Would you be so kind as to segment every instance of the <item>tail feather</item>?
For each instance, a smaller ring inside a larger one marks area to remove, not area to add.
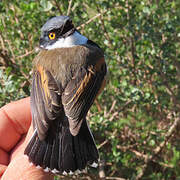
[[[46,149],[43,160],[43,165],[42,165],[45,169],[46,167],[50,168],[50,161],[52,152],[52,148],[50,144],[47,144],[46,147]]]
[[[75,171],[76,167],[75,160],[75,152],[73,150],[73,137],[70,133],[68,128],[64,128],[63,131],[64,137],[62,137],[62,143],[61,141],[62,145],[61,143],[62,146],[61,151],[62,157],[59,163],[61,164],[61,168],[66,171],[66,169],[70,169],[71,171]]]
[[[42,142],[41,144],[39,138],[36,138],[37,144],[39,144],[38,150],[36,154],[35,159],[36,165],[42,165],[43,163],[43,156],[45,153],[46,148],[46,144]]]
[[[82,147],[80,146],[83,146],[84,144],[83,142],[82,145],[81,144],[81,143],[80,143],[78,138],[75,138],[73,142],[74,144],[74,150],[76,154],[76,161],[77,165],[79,168],[79,170],[83,169],[84,165],[85,167],[86,162],[83,155],[83,151]],[[81,159],[79,162],[78,159]]]
[[[33,137],[30,142],[29,144],[31,147],[31,149],[29,149],[29,158],[32,159],[34,158],[34,156],[37,152],[39,148],[38,149],[39,143],[37,141],[37,136],[35,136],[36,134],[36,132],[33,136]]]
[[[55,139],[53,142],[52,153],[50,161],[50,168],[53,169],[59,169],[58,163],[59,159],[59,153],[60,155],[59,148],[59,138],[57,133]],[[54,160],[55,156],[57,158],[58,159]]]
[[[37,132],[35,132],[28,145],[25,150],[25,154],[28,155],[30,161],[34,163],[36,166],[38,165],[45,169],[48,167],[50,170],[58,174],[62,174],[64,171],[68,173],[72,171],[73,172],[77,170],[82,170],[87,166],[85,165],[91,164],[98,161],[98,152],[91,133],[87,125],[86,121],[83,121],[81,128],[78,135],[76,136],[71,135],[69,128],[61,125],[57,126],[55,131],[48,135],[46,139],[42,141],[38,138]]]

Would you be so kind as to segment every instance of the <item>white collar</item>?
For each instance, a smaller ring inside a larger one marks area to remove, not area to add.
[[[53,44],[46,47],[46,49],[51,50],[51,49],[60,48],[64,48],[71,47],[77,45],[86,44],[88,40],[87,38],[76,31],[74,33],[69,36],[68,36],[65,38],[60,38]]]

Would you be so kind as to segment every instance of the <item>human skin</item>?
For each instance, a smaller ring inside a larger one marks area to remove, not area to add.
[[[28,161],[28,157],[24,155],[24,150],[30,139],[33,132],[33,129],[31,125],[30,99],[29,97],[18,101],[10,103],[0,108],[0,180],[53,180],[53,174],[44,172],[43,169],[36,168],[33,164]]]

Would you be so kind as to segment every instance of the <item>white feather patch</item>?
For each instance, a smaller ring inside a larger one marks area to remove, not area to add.
[[[93,162],[90,166],[94,168],[97,168],[98,166],[99,165],[95,162]]]
[[[42,167],[38,165],[36,167],[37,169],[41,169]]]
[[[71,47],[77,45],[86,44],[88,39],[87,38],[76,31],[73,34],[65,38],[61,38],[57,40],[54,44],[48,46],[44,49],[52,50],[50,49],[60,48],[64,48]]]
[[[71,171],[67,174],[71,175],[75,174]]]
[[[65,171],[64,170],[62,174],[64,175],[68,175],[69,174]]]
[[[60,172],[56,169],[53,169],[51,172],[55,174]]]
[[[47,167],[44,169],[44,172],[49,172],[50,169]]]

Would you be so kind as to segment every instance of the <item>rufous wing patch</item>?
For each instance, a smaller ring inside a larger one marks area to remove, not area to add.
[[[48,86],[48,78],[44,68],[42,66],[38,66],[37,69],[40,74],[41,79],[41,83],[45,97],[46,102],[48,102],[48,98],[50,97],[50,94]]]

